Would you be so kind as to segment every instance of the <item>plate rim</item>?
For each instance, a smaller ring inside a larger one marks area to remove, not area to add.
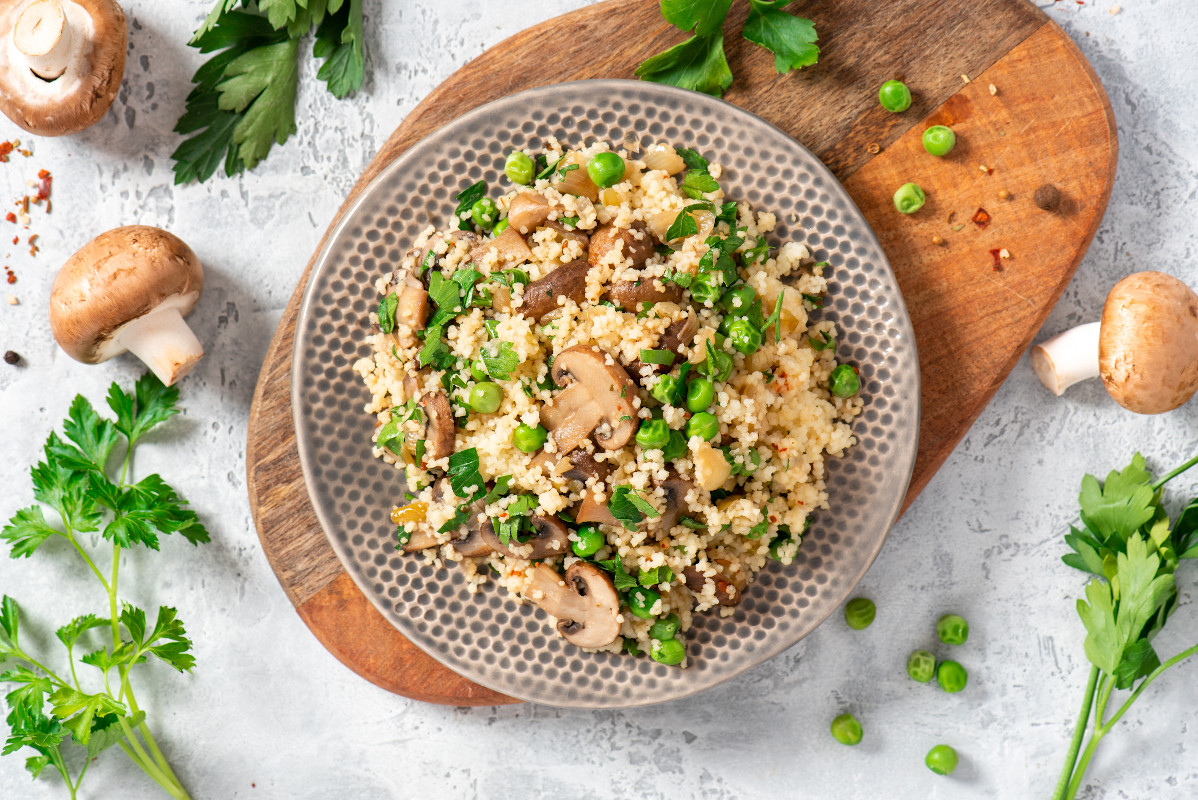
[[[384,620],[425,654],[467,680],[522,701],[554,707],[584,709],[610,709],[643,707],[681,700],[720,685],[772,659],[799,643],[822,625],[858,585],[878,557],[900,515],[916,463],[922,419],[922,378],[912,320],[892,265],[870,223],[836,175],[810,149],[770,121],[724,99],[673,86],[630,79],[583,79],[533,87],[486,102],[444,123],[424,137],[413,142],[376,173],[338,217],[311,265],[297,313],[289,363],[291,414],[306,494],[324,535],[344,571]],[[864,232],[881,256],[881,263],[894,281],[897,291],[893,299],[901,313],[896,320],[911,343],[914,395],[906,400],[912,403],[915,423],[901,442],[910,447],[910,458],[900,483],[902,487],[884,518],[889,520],[859,570],[845,584],[844,597],[820,616],[813,615],[814,624],[803,634],[766,649],[763,657],[725,671],[712,681],[686,686],[685,690],[661,699],[611,703],[568,702],[559,704],[542,699],[530,700],[517,691],[479,675],[464,674],[441,658],[440,654],[395,625],[389,609],[346,561],[339,544],[329,532],[331,525],[320,503],[314,500],[315,480],[310,462],[311,434],[301,420],[302,388],[298,377],[302,371],[301,332],[311,313],[315,285],[330,262],[334,246],[369,197],[373,189],[405,164],[413,150],[429,138],[449,127],[464,124],[522,96],[574,88],[590,91],[624,91],[634,89],[638,91],[660,92],[677,97],[685,103],[713,103],[733,116],[746,117],[771,129],[808,155],[813,168],[829,181],[865,225]]]

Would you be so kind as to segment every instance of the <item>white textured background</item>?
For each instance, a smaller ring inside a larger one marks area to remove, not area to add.
[[[1161,471],[1193,454],[1198,445],[1193,406],[1160,417],[1139,419],[1115,407],[1098,384],[1083,386],[1056,400],[1039,388],[1024,359],[930,486],[894,530],[859,592],[877,600],[880,618],[867,632],[851,632],[836,617],[785,655],[694,699],[625,712],[574,712],[527,706],[453,710],[394,697],[359,679],[322,649],[296,616],[260,552],[246,499],[244,441],[249,404],[261,359],[287,298],[337,206],[377,148],[414,105],[461,64],[526,26],[584,4],[584,0],[506,0],[503,5],[366,0],[369,76],[363,93],[339,103],[315,83],[309,62],[299,91],[299,133],[251,175],[174,188],[169,156],[179,140],[171,133],[201,56],[184,46],[211,0],[125,0],[133,28],[125,85],[109,116],[84,134],[65,140],[34,140],[35,158],[0,165],[0,204],[43,166],[55,175],[54,213],[34,218],[42,252],[33,259],[19,246],[6,255],[20,282],[0,289],[21,298],[19,307],[0,304],[0,349],[21,352],[27,366],[0,365],[0,515],[31,501],[27,467],[77,391],[99,401],[112,379],[130,384],[141,368],[127,357],[92,369],[67,360],[52,344],[44,311],[54,271],[79,245],[104,229],[134,222],[166,226],[194,246],[208,270],[205,295],[191,319],[210,354],[182,387],[185,415],[141,451],[137,473],[160,470],[194,502],[215,538],[200,550],[169,540],[162,553],[128,555],[123,593],[141,604],[174,603],[194,638],[199,665],[189,677],[152,665],[140,697],[171,761],[195,798],[609,798],[1034,798],[1051,793],[1088,669],[1073,603],[1084,580],[1059,562],[1080,475],[1122,464],[1136,447]],[[1191,0],[1126,0],[1116,16],[1110,0],[1065,1],[1048,9],[1081,45],[1108,89],[1118,122],[1121,156],[1111,206],[1088,255],[1040,338],[1096,316],[1109,285],[1129,271],[1160,268],[1198,286],[1198,5]],[[1100,748],[1085,798],[1190,798],[1198,795],[1198,664],[1186,664],[1159,681]],[[103,606],[103,596],[63,548],[52,545],[29,561],[0,560],[0,588],[29,609],[26,637]],[[903,666],[909,650],[934,643],[934,618],[951,609],[967,616],[972,638],[955,656],[971,671],[967,691],[951,696],[907,680]],[[102,757],[84,783],[84,798],[157,798],[156,787],[115,750]],[[1180,576],[1183,604],[1156,645],[1166,655],[1198,641],[1192,561]],[[0,759],[0,798],[65,797],[55,776],[30,784],[21,755]],[[853,709],[866,727],[866,742],[851,750],[830,739],[827,722],[843,709]],[[925,751],[940,740],[957,746],[963,764],[950,780],[935,776],[921,765]],[[0,139],[21,134],[0,117]]]

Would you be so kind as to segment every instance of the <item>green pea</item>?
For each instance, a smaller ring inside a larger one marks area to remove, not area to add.
[[[480,358],[471,362],[470,367],[471,377],[477,382],[484,382],[489,379],[489,375],[486,370],[485,364]]]
[[[656,620],[649,630],[649,636],[654,639],[663,640],[671,639],[675,637],[680,627],[680,620],[677,615],[672,613]]]
[[[714,400],[715,394],[714,382],[706,378],[698,377],[691,380],[687,386],[686,401],[686,408],[693,413],[705,412]]]
[[[851,713],[845,713],[836,717],[832,722],[830,727],[833,737],[839,742],[845,745],[858,745],[863,739],[863,729],[858,720]]]
[[[747,319],[736,319],[729,328],[728,337],[735,349],[745,355],[751,355],[761,348],[762,340],[762,333]]]
[[[914,680],[921,683],[930,682],[936,675],[936,661],[934,655],[926,650],[915,650],[909,656],[907,662],[907,673]]]
[[[916,183],[910,182],[901,186],[894,194],[893,201],[897,210],[905,214],[913,214],[925,205],[926,199],[924,191]]]
[[[964,644],[968,637],[969,631],[969,625],[963,617],[955,614],[948,614],[941,617],[937,623],[937,635],[942,642],[952,645],[959,645]]]
[[[479,227],[485,230],[491,230],[495,225],[498,220],[499,214],[498,208],[494,201],[489,198],[484,197],[475,202],[471,209],[471,217],[474,223]]]
[[[959,762],[958,755],[954,748],[945,744],[940,744],[933,747],[925,757],[925,764],[930,770],[939,775],[949,775],[954,772]]]
[[[509,227],[509,221],[506,217],[497,223],[493,229],[492,232],[494,236],[498,236],[505,230]]]
[[[890,112],[897,113],[907,110],[911,106],[912,98],[909,88],[903,83],[897,80],[889,80],[882,84],[878,93],[879,101],[883,108]]]
[[[660,599],[660,595],[656,590],[638,586],[630,591],[628,595],[629,608],[634,615],[643,619],[652,619],[654,615],[652,609]]]
[[[685,455],[688,450],[688,445],[687,438],[681,431],[671,430],[669,436],[669,441],[663,449],[663,459],[668,462],[677,460]]]
[[[653,660],[666,665],[677,665],[684,660],[686,653],[685,644],[677,639],[672,639],[659,640],[655,639],[651,643],[650,655]]]
[[[587,523],[580,526],[576,532],[577,540],[572,542],[571,546],[574,553],[581,558],[588,558],[600,550],[606,543],[605,537],[596,524]]]
[[[956,140],[954,131],[949,127],[942,125],[935,125],[926,129],[922,136],[922,142],[926,151],[933,156],[943,157],[953,150]]]
[[[855,630],[861,630],[870,626],[876,617],[876,607],[873,601],[863,597],[852,598],[845,606],[844,613],[847,626]]]
[[[670,430],[666,422],[662,419],[650,419],[642,421],[636,435],[636,442],[646,449],[663,449],[668,442]]]
[[[754,288],[746,284],[742,284],[724,293],[720,300],[720,306],[723,311],[736,317],[743,317],[749,315],[752,304],[756,301],[757,295]]]
[[[548,432],[544,427],[539,425],[534,427],[524,424],[519,424],[513,433],[513,443],[516,448],[526,453],[531,453],[537,451],[547,442]]]
[[[711,441],[719,434],[719,424],[715,415],[708,412],[701,412],[693,415],[687,423],[686,433],[688,438],[697,436],[706,441]]]
[[[829,390],[838,397],[847,398],[856,395],[860,387],[859,375],[850,364],[842,364],[833,369],[829,381]]]
[[[588,159],[586,166],[587,173],[593,183],[600,188],[608,188],[622,181],[625,173],[625,163],[619,155],[609,152],[601,152],[595,154]]]
[[[659,380],[650,391],[650,395],[664,405],[673,405],[674,401],[678,394],[681,384],[681,379],[674,375],[668,374],[663,376]]]
[[[481,413],[493,413],[498,410],[503,398],[503,391],[498,384],[488,381],[482,381],[474,384],[469,393],[468,404],[474,411]]]
[[[938,664],[936,674],[937,682],[944,691],[950,693],[955,693],[964,689],[967,682],[967,673],[964,667],[957,662],[946,659]]]
[[[719,273],[709,272],[699,272],[694,278],[689,288],[693,301],[704,305],[708,302],[715,303],[721,295],[722,289],[722,279]]]
[[[513,183],[524,185],[531,183],[535,174],[535,164],[532,158],[520,151],[512,151],[506,159],[504,169],[505,174]]]

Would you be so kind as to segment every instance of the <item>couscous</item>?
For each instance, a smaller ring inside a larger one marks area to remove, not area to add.
[[[593,144],[573,150],[551,139],[542,151],[513,151],[504,171],[515,188],[491,199],[482,182],[464,190],[449,230],[427,229],[391,274],[380,276],[371,354],[355,365],[373,395],[366,411],[377,416],[376,455],[404,470],[408,491],[392,511],[400,547],[440,562],[459,561],[473,590],[490,579],[554,616],[559,633],[582,648],[645,653],[664,664],[685,664],[684,635],[696,611],[732,612],[749,582],[770,558],[790,563],[815,510],[827,507],[824,461],[854,444],[850,422],[863,408],[854,367],[835,361],[835,326],[809,317],[823,302],[827,281],[803,244],[786,241],[775,252],[766,241],[776,217],[724,196],[720,168],[693,151],[664,144]]]

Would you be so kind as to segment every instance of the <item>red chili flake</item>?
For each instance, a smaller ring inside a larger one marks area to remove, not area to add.
[[[51,192],[53,178],[50,172],[43,169],[38,172],[39,183],[36,197],[33,202],[38,203],[44,200],[49,200]]]
[[[10,268],[6,266],[5,270],[7,277],[7,284],[14,284],[17,282],[17,278]]]
[[[28,240],[30,256],[35,256],[40,250],[35,243],[35,241],[39,236],[35,234],[30,236]]]
[[[8,162],[9,158],[8,157],[14,149],[14,144],[8,141],[0,142],[0,162]]]
[[[7,212],[5,219],[9,222],[15,224],[17,220],[16,214],[12,212]]]
[[[980,229],[985,229],[991,221],[990,215],[986,212],[984,208],[979,207],[972,220]]]
[[[997,272],[1002,271],[1001,258],[1001,249],[992,249],[988,251],[992,256],[993,261],[992,270]]]
[[[20,238],[19,240],[19,236],[14,236],[12,242],[15,245],[19,244]]]

